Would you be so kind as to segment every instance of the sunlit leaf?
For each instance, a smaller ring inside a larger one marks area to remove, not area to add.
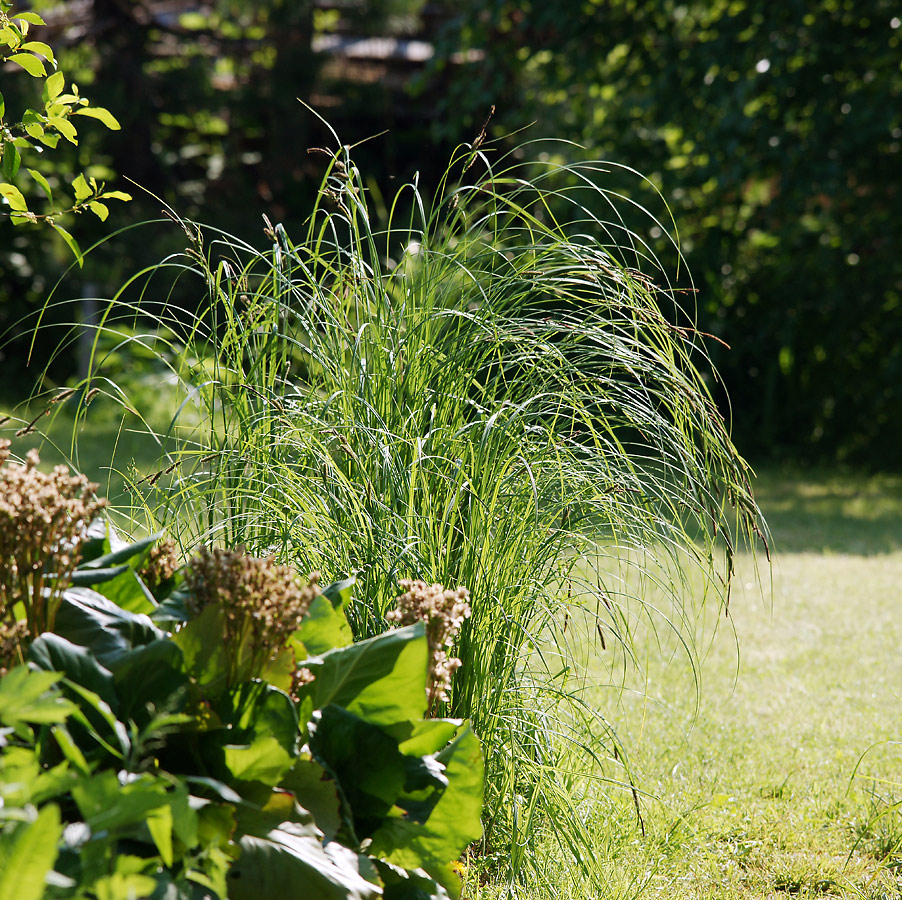
[[[51,101],[60,95],[65,85],[65,76],[61,71],[57,71],[49,76],[45,82],[43,92],[43,98],[45,103]]]
[[[80,202],[92,196],[93,192],[87,183],[83,174],[78,174],[72,182],[72,186],[75,196],[76,201]]]
[[[0,900],[40,900],[44,896],[46,876],[52,869],[57,857],[62,828],[59,809],[56,805],[51,804],[44,807],[32,823],[20,823],[11,831],[0,836]]]
[[[68,141],[74,145],[78,145],[78,138],[75,126],[67,118],[60,116],[47,116],[47,128],[53,128],[57,131]]]
[[[100,121],[112,130],[120,130],[120,124],[113,114],[104,108],[87,106],[88,107],[80,107],[73,112],[73,115],[81,115],[90,117]]]
[[[36,183],[40,186],[51,205],[53,201],[51,188],[45,177],[41,173],[34,169],[29,169],[27,170]]]
[[[46,43],[39,41],[29,41],[20,45],[19,49],[43,56],[47,60],[53,63],[55,59],[52,49]]]
[[[0,196],[4,197],[12,210],[19,211],[28,211],[27,203],[24,197],[19,190],[14,185],[0,183]]]
[[[42,77],[46,75],[46,70],[44,64],[38,57],[28,53],[15,53],[7,58],[7,61],[18,65],[34,77]]]

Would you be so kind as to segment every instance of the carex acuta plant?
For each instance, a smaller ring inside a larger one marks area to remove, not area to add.
[[[615,752],[615,735],[600,710],[586,706],[568,647],[581,609],[592,633],[629,651],[641,615],[682,635],[691,653],[694,599],[680,595],[679,572],[691,561],[709,575],[706,603],[726,602],[735,543],[758,528],[746,470],[698,370],[706,361],[702,339],[682,318],[666,273],[629,226],[636,211],[605,189],[601,163],[521,162],[523,153],[490,161],[485,148],[462,147],[433,199],[412,182],[384,204],[367,185],[346,148],[325,155],[323,184],[309,217],[293,229],[266,222],[266,249],[185,221],[187,251],[160,264],[144,293],[156,297],[160,274],[175,271],[181,296],[196,278],[194,303],[157,305],[156,330],[135,336],[136,308],[122,297],[112,302],[97,327],[115,335],[120,319],[130,325],[121,338],[159,347],[160,334],[175,335],[165,356],[183,398],[161,445],[167,448],[158,470],[133,484],[143,511],[187,546],[211,542],[276,557],[327,578],[357,577],[351,616],[358,638],[384,631],[397,589],[413,590],[406,578],[469,586],[471,611],[446,659],[462,659],[449,688],[436,695],[439,712],[470,717],[487,750],[487,840],[512,868],[530,862],[529,841],[550,821],[557,840],[580,856],[582,818],[560,808],[577,756],[602,773]],[[627,568],[643,569],[675,599],[665,613],[633,601]],[[84,389],[103,382],[100,357]]]
[[[106,503],[94,495],[97,486],[82,475],[72,475],[64,465],[46,473],[38,468],[40,461],[37,450],[31,450],[23,463],[10,460],[10,441],[0,441],[0,641],[3,666],[20,661],[27,641],[53,629],[57,611],[80,558],[80,547],[89,525]]]

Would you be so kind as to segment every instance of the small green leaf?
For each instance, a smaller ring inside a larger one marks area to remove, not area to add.
[[[14,178],[20,166],[21,158],[18,150],[10,140],[3,144],[2,163],[0,166],[2,169],[3,177],[8,180]]]
[[[38,57],[28,53],[16,53],[7,58],[7,62],[11,62],[17,64],[27,72],[34,77],[43,77],[47,74],[44,64]]]
[[[0,195],[6,199],[10,208],[15,211],[27,212],[28,208],[26,200],[19,190],[14,185],[0,183]]]
[[[107,191],[98,196],[104,199],[115,199],[127,202],[132,200],[132,196],[126,192],[118,191]]]
[[[68,119],[61,116],[47,116],[47,126],[55,129],[72,144],[78,145],[77,131],[74,125]]]
[[[38,15],[32,12],[17,12],[13,14],[12,18],[36,25],[46,25],[45,21]]]
[[[82,107],[74,111],[72,115],[82,115],[97,119],[107,126],[111,130],[120,130],[121,126],[117,119],[107,109],[100,107],[92,107]]]
[[[76,201],[79,202],[83,201],[92,196],[93,193],[86,181],[83,174],[79,174],[72,182],[72,187],[74,191]]]
[[[107,206],[97,201],[89,202],[89,207],[98,217],[101,221],[105,221],[109,215],[109,211]]]
[[[36,122],[27,122],[24,127],[27,134],[36,139],[42,139],[44,135],[44,129],[42,125]]]
[[[69,247],[75,257],[80,268],[83,264],[83,255],[77,243],[70,233],[64,228],[55,222],[50,222],[53,228],[63,239]]]
[[[53,100],[61,94],[65,84],[65,77],[62,72],[58,71],[48,77],[45,83],[43,91],[43,98],[45,103]]]
[[[51,205],[53,201],[51,188],[45,177],[39,172],[33,169],[29,169],[27,170],[36,183],[40,186]]]
[[[29,41],[20,45],[19,49],[43,56],[44,58],[52,63],[55,63],[54,55],[50,46],[43,42],[39,41]]]
[[[5,102],[2,93],[0,93],[0,119],[1,121],[5,113]]]
[[[11,832],[5,833],[0,841],[0,900],[40,900],[44,896],[46,876],[52,869],[58,855],[58,846],[62,833],[59,808],[55,805],[48,805],[42,809],[35,820],[28,824],[21,823]]]

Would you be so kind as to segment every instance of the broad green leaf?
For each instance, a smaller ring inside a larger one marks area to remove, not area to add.
[[[258,682],[245,682],[230,692],[230,711],[219,710],[223,719],[237,736],[233,740],[242,742],[254,740],[261,737],[274,737],[289,753],[295,755],[298,732],[298,719],[295,705],[287,694],[271,685]]]
[[[75,257],[78,265],[82,268],[83,262],[83,256],[77,243],[70,233],[64,228],[57,223],[50,221],[52,227],[64,240]]]
[[[406,869],[422,868],[457,897],[460,887],[459,881],[448,865],[458,858],[463,849],[482,834],[481,816],[483,795],[483,759],[479,742],[468,724],[464,724],[455,740],[435,758],[445,766],[445,774],[449,783],[425,823],[418,823],[408,818],[392,817],[387,819],[379,830],[374,834],[370,852]]]
[[[61,94],[65,84],[65,76],[61,71],[57,71],[48,77],[45,83],[43,91],[43,98],[46,103],[55,99]]]
[[[6,199],[11,210],[18,211],[27,212],[28,208],[26,200],[19,190],[15,186],[8,184],[0,183],[0,195]]]
[[[318,659],[307,659],[304,663],[315,676],[313,681],[299,691],[299,698],[311,697],[315,710],[334,703],[372,723],[388,725],[422,718],[426,705],[426,678],[428,649],[423,623],[389,631],[370,639],[328,652]]]
[[[114,772],[104,771],[89,779],[83,779],[71,789],[72,796],[84,820],[95,833],[103,830],[138,829],[144,822],[148,814],[168,804],[169,800],[165,782],[148,775],[143,775],[123,785]]]
[[[190,621],[174,635],[173,640],[181,649],[184,655],[186,669],[203,688],[214,693],[225,685],[228,674],[228,664],[227,651],[223,641],[223,628],[220,607],[211,604],[205,607],[198,616]]]
[[[271,785],[276,784],[284,773],[292,766],[293,758],[275,737],[263,737],[248,745],[227,745],[223,748],[226,767],[235,779],[245,781],[258,781]]]
[[[110,199],[114,199],[127,202],[132,200],[132,196],[126,192],[118,191],[105,191],[99,196],[106,200]]]
[[[455,735],[462,724],[462,720],[450,719],[426,719],[416,723],[411,734],[398,745],[402,754],[409,756],[422,756],[435,754],[448,745]]]
[[[33,169],[29,169],[27,170],[36,183],[40,186],[51,205],[53,201],[51,188],[45,177],[39,172]]]
[[[350,578],[341,581],[332,583],[323,589],[323,596],[328,598],[336,610],[346,611],[352,600],[352,589],[355,583],[355,578]]]
[[[109,581],[118,577],[130,569],[127,563],[123,565],[109,568],[77,570],[70,576],[70,586],[91,587],[98,584]]]
[[[89,207],[98,217],[101,221],[105,221],[109,214],[108,207],[102,203],[97,201],[89,202]]]
[[[0,900],[40,900],[44,896],[46,876],[52,869],[56,860],[62,831],[59,808],[52,804],[44,807],[33,822],[20,824],[0,837]]]
[[[399,752],[397,742],[375,725],[367,722],[337,706],[330,705],[315,714],[310,726],[310,749],[314,757],[339,784],[350,809],[353,821],[354,836],[358,841],[369,837],[378,829],[404,789],[406,777],[405,758]]]
[[[21,158],[18,150],[11,141],[6,141],[3,146],[2,161],[0,165],[4,179],[10,180],[15,177],[20,165]]]
[[[126,566],[122,573],[111,579],[100,579],[94,586],[95,591],[105,597],[117,607],[127,613],[142,614],[150,614],[155,610],[157,605],[153,596],[133,569]]]
[[[319,840],[311,836],[294,834],[285,829],[275,829],[265,838],[246,835],[239,840],[241,855],[231,868],[229,882],[229,900],[259,900],[263,898],[291,898],[303,896],[304,900],[374,900],[381,895],[381,890],[361,876],[359,860],[351,851],[337,852],[334,857],[327,854]]]
[[[29,41],[20,45],[19,50],[26,51],[43,56],[48,62],[55,63],[55,58],[53,52],[50,46],[43,42],[39,41]]]
[[[55,692],[49,693],[50,689],[60,681],[62,674],[58,671],[32,671],[27,666],[21,665],[13,668],[0,680],[0,719],[6,726],[14,726],[20,723],[47,724],[62,723],[75,709],[74,705]]]
[[[28,53],[15,53],[8,57],[7,61],[18,65],[34,77],[43,77],[47,74],[44,64],[38,57]]]
[[[120,130],[120,124],[113,114],[104,108],[87,106],[74,110],[73,114],[87,116],[99,120],[111,130]]]
[[[163,532],[158,532],[140,540],[130,543],[121,540],[109,524],[98,520],[90,531],[92,555],[88,556],[85,550],[84,561],[78,566],[77,571],[104,568],[118,565],[131,560],[133,568],[140,566],[141,559],[163,536]]]
[[[148,708],[173,712],[184,707],[180,696],[189,683],[187,676],[184,672],[182,652],[174,642],[168,639],[160,639],[118,656],[111,664],[117,694],[120,699],[120,715],[123,719],[136,721],[142,727],[151,717]]]
[[[308,655],[316,656],[337,648],[345,647],[353,643],[353,634],[341,606],[337,609],[326,595],[322,594],[314,598],[307,613],[302,622],[300,628],[292,635],[293,639],[298,640],[304,645]]]
[[[29,646],[28,659],[44,670],[50,672],[63,672],[67,680],[75,683],[97,694],[104,702],[115,708],[118,704],[112,675],[85,646],[80,646],[55,633],[44,633]]]
[[[75,196],[76,201],[80,202],[92,196],[93,192],[86,182],[83,174],[78,174],[72,183],[72,186]]]
[[[81,587],[72,587],[64,592],[55,625],[56,632],[71,641],[89,649],[103,665],[109,665],[120,655],[136,646],[143,645],[162,638],[164,634],[147,615],[132,612],[119,606],[98,591],[107,589],[116,594],[120,589],[117,585],[120,579],[125,579],[123,590],[130,589],[129,585],[137,582],[133,572],[129,569],[117,579],[97,585],[98,590]]]
[[[47,116],[46,128],[53,128],[74,145],[78,145],[77,131],[75,127],[67,118],[60,116]]]
[[[164,864],[171,867],[173,863],[173,844],[172,840],[173,824],[173,819],[171,807],[167,804],[157,809],[146,817],[146,821],[148,829]]]
[[[318,828],[322,831],[325,840],[330,841],[334,839],[341,827],[341,815],[339,794],[335,780],[329,777],[322,766],[306,754],[297,760],[289,772],[281,779],[280,787],[293,793],[300,805],[311,812]]]

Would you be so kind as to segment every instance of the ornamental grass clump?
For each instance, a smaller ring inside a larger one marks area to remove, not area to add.
[[[451,717],[469,718],[486,749],[486,845],[511,877],[541,868],[536,846],[545,834],[592,871],[597,859],[581,806],[597,801],[599,783],[623,785],[631,778],[610,712],[587,700],[588,667],[610,663],[611,705],[616,708],[627,669],[645,656],[642,642],[675,643],[697,664],[697,625],[727,601],[735,551],[760,527],[748,473],[708,390],[704,344],[669,279],[683,264],[652,259],[642,235],[662,224],[606,188],[607,163],[559,161],[574,148],[548,143],[539,158],[462,146],[433,197],[413,181],[384,203],[343,146],[335,152],[310,215],[293,232],[266,220],[266,248],[184,221],[186,251],[154,267],[139,295],[133,280],[108,304],[95,328],[121,359],[131,343],[156,352],[181,400],[167,429],[151,436],[164,451],[153,475],[133,478],[134,518],[175,536],[182,546],[222,544],[322,572],[328,580],[357,579],[348,614],[357,640],[385,632],[404,573],[416,573],[428,584],[466,584],[473,597],[453,650],[463,662],[447,688],[451,652],[445,648],[434,697]],[[127,397],[100,353],[82,388],[104,384],[107,398]],[[142,298],[159,295],[159,276],[172,271],[174,290],[153,317]],[[703,590],[687,591],[693,566],[704,574]],[[599,651],[589,662],[580,653],[597,634]],[[136,400],[128,399],[122,412],[133,423]],[[90,413],[80,404],[75,427]],[[665,600],[642,593],[661,587]]]
[[[228,668],[226,683],[231,686],[260,674],[268,662],[286,648],[290,636],[298,629],[312,602],[320,594],[319,573],[314,572],[306,585],[302,585],[291,568],[277,563],[272,557],[261,559],[248,555],[241,547],[234,550],[202,547],[190,561],[184,575],[188,594],[185,607],[192,616],[199,616],[208,608],[218,615],[222,640],[227,652]]]
[[[428,585],[420,580],[403,579],[398,583],[405,592],[398,598],[396,608],[385,615],[389,623],[405,626],[421,621],[425,623],[429,652],[427,691],[428,709],[434,712],[439,702],[449,702],[453,674],[462,664],[461,660],[448,654],[463,623],[471,614],[468,589],[459,586],[456,590],[447,590],[440,584]]]
[[[9,441],[0,441],[0,616],[4,624],[4,660],[11,645],[52,630],[62,596],[80,559],[80,546],[90,523],[107,502],[94,496],[97,486],[82,475],[73,475],[63,466],[57,466],[49,474],[38,470],[39,456],[36,450],[30,450],[24,463],[10,461]],[[14,607],[19,601],[23,604],[26,616],[24,632],[14,618]]]

